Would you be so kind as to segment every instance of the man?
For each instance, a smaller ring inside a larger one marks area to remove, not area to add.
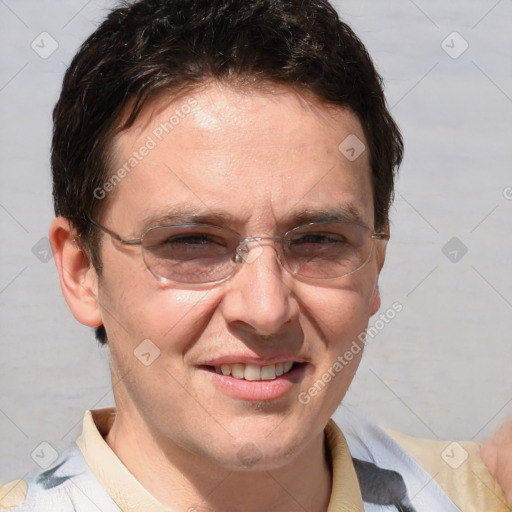
[[[64,297],[77,320],[96,329],[98,339],[109,346],[116,408],[86,412],[81,438],[55,465],[25,481],[15,481],[2,489],[2,506],[10,511],[124,510],[323,512],[389,510],[418,511],[509,510],[504,493],[481,459],[476,445],[459,443],[468,458],[457,470],[445,465],[434,442],[413,439],[346,417],[340,429],[330,420],[352,380],[363,352],[365,328],[380,306],[378,278],[384,262],[394,173],[402,159],[402,139],[386,107],[379,77],[363,45],[325,1],[142,0],[115,10],[82,46],[66,74],[60,99],[55,109],[52,161],[56,218],[49,231]],[[499,479],[501,468],[489,451],[489,466]]]

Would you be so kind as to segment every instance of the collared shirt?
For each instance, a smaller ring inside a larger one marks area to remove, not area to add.
[[[78,438],[77,443],[88,464],[103,486],[123,512],[169,512],[169,509],[165,507],[143,488],[117,457],[107,444],[104,439],[110,429],[115,417],[115,409],[99,410],[86,413],[82,435]],[[339,512],[343,511],[364,512],[357,478],[347,444],[339,428],[331,420],[325,430],[327,438],[328,448],[332,459],[333,481],[338,483],[333,486],[328,512]]]
[[[353,421],[342,430],[331,419],[325,429],[325,433],[333,478],[331,495],[327,512],[395,512],[399,510],[419,512],[445,512],[468,511],[504,512],[510,510],[499,487],[489,474],[484,472],[485,467],[481,461],[465,460],[466,469],[458,473],[452,468],[437,481],[428,471],[438,471],[435,460],[435,451],[439,446],[432,450],[432,440],[418,440],[362,422]],[[123,464],[104,440],[115,419],[115,408],[86,411],[82,432],[75,445],[69,448],[52,466],[31,476],[28,481],[18,480],[0,488],[0,510],[12,512],[88,512],[97,508],[103,512],[171,512],[171,508],[164,506],[143,487]],[[432,458],[424,468],[419,464],[417,458],[424,458],[426,452]],[[456,496],[455,502],[446,494],[447,490]],[[476,495],[477,480],[481,484]],[[491,491],[481,492],[491,485]]]

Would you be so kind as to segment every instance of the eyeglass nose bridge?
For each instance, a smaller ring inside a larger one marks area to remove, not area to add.
[[[263,252],[263,248],[261,242],[266,240],[275,242],[276,241],[282,242],[282,237],[248,237],[240,241],[240,242],[236,249],[236,262],[238,263],[242,261],[249,263],[253,263]],[[269,244],[275,249],[279,260],[281,264],[284,264],[282,247],[282,243],[278,245],[280,249],[276,249],[276,244],[274,243]],[[251,246],[248,244],[256,244]]]

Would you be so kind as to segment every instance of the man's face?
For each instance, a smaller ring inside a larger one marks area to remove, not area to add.
[[[203,285],[192,289],[156,279],[147,269],[138,246],[126,247],[105,235],[101,248],[103,274],[98,286],[98,301],[109,341],[118,419],[149,431],[163,446],[176,445],[226,467],[242,467],[242,455],[248,450],[257,453],[259,469],[279,467],[320,436],[323,428],[343,397],[356,371],[362,350],[325,384],[325,375],[364,330],[379,305],[377,280],[383,255],[382,247],[360,271],[339,279],[315,282],[298,280],[281,267],[272,244],[263,244],[252,262],[246,263],[229,279],[215,285]],[[115,141],[113,170],[121,167],[144,145],[154,146],[115,187],[100,222],[127,239],[140,237],[145,228],[160,224],[162,216],[171,211],[178,214],[170,223],[188,222],[191,210],[199,212],[215,223],[229,228],[244,236],[278,236],[299,224],[299,214],[340,209],[357,211],[366,225],[373,230],[373,202],[368,151],[351,162],[337,148],[352,133],[366,144],[360,123],[354,115],[340,108],[330,112],[318,104],[305,103],[289,90],[281,89],[276,93],[242,92],[212,84],[190,97],[168,103],[158,99],[146,108],[133,127],[119,135]],[[269,381],[249,381],[216,373],[223,362],[267,366],[273,363],[296,362],[290,373]],[[159,356],[147,366],[134,354],[144,339],[152,360],[158,346]],[[178,112],[168,133],[157,128]],[[307,392],[314,385],[322,389],[313,395]],[[230,218],[219,222],[216,213]]]

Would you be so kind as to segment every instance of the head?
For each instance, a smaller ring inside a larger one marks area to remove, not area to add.
[[[128,239],[138,238],[170,211],[179,222],[201,219],[245,236],[275,237],[326,212],[343,209],[372,232],[386,232],[395,172],[402,158],[402,139],[386,107],[381,80],[361,42],[326,1],[210,0],[145,0],[116,8],[82,46],[66,72],[61,95],[54,111],[53,162],[55,219],[50,234],[64,294],[76,319],[96,330],[99,341],[110,344],[112,375],[122,380],[115,393],[117,405],[123,404],[127,415],[141,417],[153,432],[198,455],[206,456],[233,468],[241,463],[235,455],[250,441],[260,447],[264,467],[275,466],[318,433],[341,400],[354,376],[362,351],[307,406],[296,397],[314,385],[358,337],[380,305],[377,281],[384,259],[384,244],[375,244],[368,262],[355,273],[338,279],[305,282],[283,269],[271,244],[263,244],[258,259],[241,265],[229,280],[192,287],[160,280],[148,269],[138,246],[123,245],[97,228],[92,219]],[[215,372],[216,363],[238,358],[249,362],[295,359],[297,369],[284,386],[283,396],[248,400],[234,394]],[[143,339],[153,355],[147,367],[135,355]],[[339,149],[345,140],[357,141],[357,158],[351,159]]]

